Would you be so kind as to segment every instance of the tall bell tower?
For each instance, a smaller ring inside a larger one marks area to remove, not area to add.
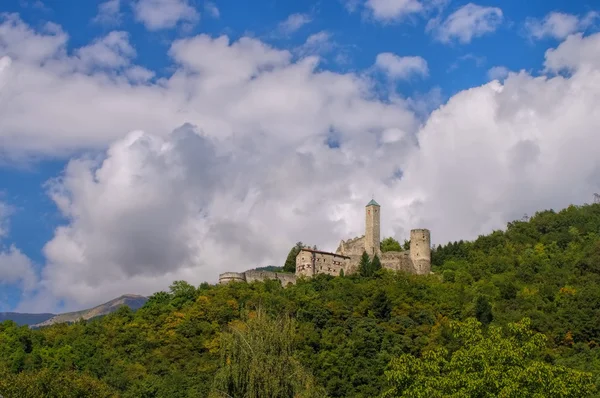
[[[373,199],[366,205],[365,242],[365,251],[371,256],[377,255],[380,256],[380,205]]]

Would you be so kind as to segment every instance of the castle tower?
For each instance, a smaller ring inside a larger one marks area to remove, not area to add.
[[[365,251],[371,256],[377,255],[380,256],[380,205],[375,200],[371,200],[366,206],[366,222],[365,224],[366,228],[365,235]]]
[[[410,257],[414,265],[416,274],[423,275],[429,274],[431,270],[431,254],[430,231],[426,229],[413,229],[410,234]]]

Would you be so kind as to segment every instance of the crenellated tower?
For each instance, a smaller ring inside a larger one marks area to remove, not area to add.
[[[365,250],[370,256],[381,255],[380,246],[380,205],[373,199],[366,205],[365,242]]]
[[[423,275],[429,274],[431,270],[431,248],[430,231],[426,229],[413,229],[410,233],[410,255],[416,274]]]

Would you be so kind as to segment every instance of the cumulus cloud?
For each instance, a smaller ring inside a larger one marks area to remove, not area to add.
[[[128,33],[121,31],[114,31],[103,37],[95,40],[89,45],[80,48],[76,50],[74,60],[78,67],[84,70],[89,70],[95,68],[108,68],[115,69],[129,65],[131,60],[136,54],[134,48],[130,45]]]
[[[565,38],[572,33],[584,31],[594,23],[599,16],[597,12],[592,11],[583,16],[579,16],[571,14],[558,12],[552,12],[548,14],[542,19],[528,18],[525,23],[525,28],[529,37],[533,39],[541,39],[546,37],[550,37],[561,40]]]
[[[43,62],[55,56],[64,52],[64,48],[69,36],[61,30],[62,29],[54,24],[48,23],[41,32],[36,32],[26,25],[22,21],[17,14],[0,14],[0,49],[2,56],[15,57],[32,64]]]
[[[307,14],[300,13],[296,13],[288,16],[288,18],[279,24],[279,31],[285,34],[290,34],[295,32],[305,25],[311,22],[312,18]]]
[[[33,264],[30,259],[19,250],[16,246],[12,245],[6,248],[1,245],[2,241],[9,236],[9,220],[14,210],[12,206],[0,201],[0,289],[2,285],[15,285],[22,290],[24,295],[28,295],[32,293],[36,287],[38,280]]]
[[[473,39],[495,31],[499,27],[503,20],[503,13],[501,9],[496,7],[485,7],[472,3],[468,3],[451,14],[444,21],[439,18],[435,18],[429,21],[426,28],[428,32],[432,33],[435,39],[444,43],[448,43],[455,40],[463,44],[470,43]]]
[[[188,0],[137,0],[133,7],[135,18],[144,24],[147,29],[153,31],[172,28],[176,26],[178,23],[183,22],[190,24],[195,24],[199,19],[200,15],[198,11],[192,6]]]
[[[583,69],[595,69],[600,62],[600,34],[595,34],[586,38],[585,39],[581,33],[570,36],[555,49],[546,50],[544,67],[546,72],[558,73],[563,71],[572,72]]]
[[[388,77],[394,80],[399,79],[408,79],[414,76],[428,76],[428,66],[426,60],[418,56],[407,56],[401,57],[391,53],[381,53],[377,55],[375,64],[376,68],[381,70],[388,75]]]
[[[120,0],[108,0],[98,5],[98,11],[97,15],[93,18],[92,22],[104,25],[119,25],[123,16],[121,12],[121,5]]]
[[[30,259],[14,246],[11,245],[8,250],[2,251],[0,249],[0,285],[16,285],[22,289],[24,294],[27,295],[36,288],[38,281],[33,265]]]
[[[600,191],[600,161],[594,151],[600,144],[599,90],[600,62],[596,57],[600,35],[574,36],[545,55],[548,72],[568,67],[569,76],[532,76],[523,72],[456,94],[423,121],[414,114],[415,101],[390,93],[383,99],[368,74],[341,74],[318,67],[318,58],[310,56],[295,61],[290,52],[247,37],[232,41],[228,38],[200,35],[175,41],[168,52],[173,62],[172,75],[138,84],[97,67],[84,72],[71,68],[75,55],[64,54],[64,44],[52,42],[56,51],[15,51],[1,74],[11,74],[0,92],[0,141],[9,151],[47,155],[89,148],[104,149],[100,154],[73,157],[61,176],[49,183],[49,194],[67,221],[44,247],[46,262],[36,293],[21,308],[51,309],[62,299],[69,309],[94,305],[125,292],[147,294],[167,287],[174,279],[215,282],[220,271],[241,271],[258,266],[282,264],[291,246],[299,240],[333,251],[341,238],[359,236],[364,230],[364,206],[373,193],[382,207],[382,235],[406,239],[411,228],[431,228],[433,243],[472,238],[536,210],[589,201],[593,192]],[[10,25],[46,44],[56,35],[34,31],[18,24]]]
[[[507,67],[501,66],[495,66],[491,68],[490,68],[487,73],[489,78],[492,80],[501,80],[507,77],[510,72],[510,71]]]

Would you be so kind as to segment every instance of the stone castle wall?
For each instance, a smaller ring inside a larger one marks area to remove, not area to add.
[[[326,274],[338,277],[343,269],[345,274],[349,263],[349,257],[337,254],[307,249],[302,249],[296,257],[296,274],[299,276],[311,277],[317,274]]]
[[[228,272],[219,275],[219,284],[225,284],[233,282],[244,282],[251,283],[256,281],[277,280],[285,287],[289,284],[295,284],[297,278],[295,274],[264,271],[251,270],[242,273]]]
[[[431,270],[431,248],[430,231],[426,229],[413,229],[410,234],[411,237],[410,242],[410,255],[415,269],[415,273],[422,275],[423,274],[429,274]]]
[[[358,255],[359,257],[364,252],[365,248],[365,235],[351,239],[349,239],[346,241],[342,240],[336,251],[336,255],[337,254],[348,256]]]
[[[410,254],[407,250],[402,252],[386,252],[382,253],[380,258],[382,265],[382,267],[388,269],[396,271],[414,272],[415,269],[412,261],[410,257]]]
[[[219,275],[219,283],[223,284],[231,282],[245,282],[246,280],[244,273],[228,272],[224,273]]]

